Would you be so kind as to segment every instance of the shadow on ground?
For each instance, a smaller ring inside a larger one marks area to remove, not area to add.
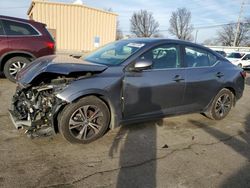
[[[157,130],[157,125],[161,125],[162,121],[157,122],[152,122],[148,124],[142,124],[134,126],[135,125],[130,125],[122,126],[117,135],[110,149],[109,155],[112,157],[118,152],[120,156],[119,161],[119,165],[120,169],[118,174],[116,188],[139,187],[146,187],[144,188],[156,187],[156,155],[157,145],[156,140]],[[121,151],[117,151],[119,147]],[[137,134],[137,136],[134,135]]]
[[[192,120],[189,120],[189,122],[202,129],[231,148],[236,152],[244,157],[250,162],[250,131],[250,115],[249,113],[245,119],[244,125],[245,131],[243,132],[238,132],[238,133],[237,137],[229,135],[221,131],[216,129],[208,123],[204,123]],[[239,187],[250,187],[250,163],[240,169],[222,183],[221,186],[226,188],[230,187],[234,188]]]

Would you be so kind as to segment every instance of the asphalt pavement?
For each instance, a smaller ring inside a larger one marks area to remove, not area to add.
[[[250,76],[246,81],[246,88],[243,96],[225,119],[221,121],[212,121],[199,114],[192,114],[166,118],[161,120],[123,126],[107,132],[101,139],[86,145],[74,145],[67,142],[59,135],[33,139],[26,137],[23,130],[16,130],[12,124],[7,112],[10,101],[15,89],[15,85],[4,78],[0,78],[0,187],[97,187],[101,188],[106,187],[141,187],[145,188],[150,187],[224,187],[250,187]]]

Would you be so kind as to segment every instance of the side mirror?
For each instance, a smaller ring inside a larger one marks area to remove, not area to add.
[[[140,60],[136,62],[134,66],[131,70],[134,71],[140,71],[145,70],[151,68],[151,67],[153,63],[152,61],[148,60]]]

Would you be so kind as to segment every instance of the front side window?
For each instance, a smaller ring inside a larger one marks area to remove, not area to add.
[[[86,57],[85,58],[84,60],[94,63],[103,64],[113,66],[121,64],[123,62],[129,57],[136,52],[146,44],[138,42],[122,41],[118,41],[113,43],[112,43],[105,46],[97,50]]]
[[[3,25],[5,29],[6,35],[13,36],[18,36],[22,35],[26,36],[31,35],[39,35],[39,33],[32,27],[28,24],[17,22],[12,21],[8,20],[2,20]]]
[[[211,53],[201,49],[192,47],[185,47],[184,61],[185,61],[187,67],[206,67],[214,65],[218,60],[216,56]]]
[[[153,62],[153,64],[152,69],[156,69],[175,68],[179,68],[180,66],[178,55],[178,49],[176,46],[172,45],[163,45],[154,48],[148,51],[139,57],[140,60],[149,60]]]

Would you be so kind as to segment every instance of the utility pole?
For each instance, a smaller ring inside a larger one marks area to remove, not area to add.
[[[245,2],[245,0],[242,0],[242,2],[239,15],[238,20],[237,27],[235,35],[234,43],[234,47],[235,47],[237,42],[239,30],[240,30],[240,22],[243,11],[244,6]]]

